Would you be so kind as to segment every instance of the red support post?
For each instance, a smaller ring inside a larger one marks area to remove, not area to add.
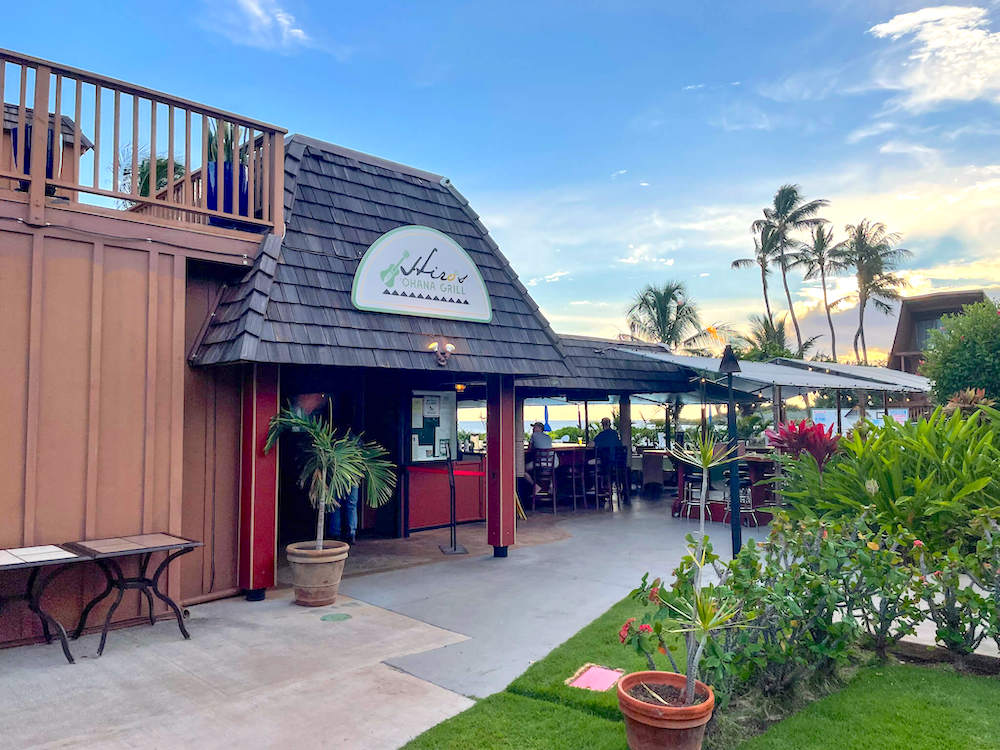
[[[487,540],[494,548],[494,557],[507,557],[508,546],[514,544],[516,527],[515,500],[515,441],[522,439],[523,426],[517,426],[515,418],[514,380],[510,375],[488,375],[487,380],[487,513]]]
[[[279,408],[279,369],[277,365],[253,364],[246,367],[243,380],[241,418],[241,467],[238,578],[239,586],[246,591],[248,600],[263,600],[265,588],[274,587],[276,576],[278,457],[276,449],[265,455],[264,448],[269,421]]]

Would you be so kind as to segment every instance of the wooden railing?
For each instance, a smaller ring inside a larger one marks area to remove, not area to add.
[[[252,231],[283,231],[284,129],[124,82],[0,49],[0,100],[3,104],[0,144],[0,188],[28,194],[30,220],[42,223],[47,202],[60,200],[128,211],[134,216]]]

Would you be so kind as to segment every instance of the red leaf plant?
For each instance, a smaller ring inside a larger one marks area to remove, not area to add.
[[[828,460],[837,450],[840,436],[833,434],[834,429],[832,425],[827,429],[822,425],[808,423],[806,419],[798,422],[792,421],[778,425],[777,431],[767,429],[765,433],[770,443],[783,453],[797,458],[803,451],[810,453],[815,459],[821,471]]]

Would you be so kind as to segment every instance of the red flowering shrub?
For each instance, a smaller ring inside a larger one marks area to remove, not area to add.
[[[766,434],[771,444],[781,452],[797,458],[803,451],[813,455],[821,471],[826,462],[837,450],[840,436],[833,433],[834,429],[832,425],[827,429],[818,424],[809,424],[805,419],[798,422],[793,421],[778,425],[778,431],[767,429]]]

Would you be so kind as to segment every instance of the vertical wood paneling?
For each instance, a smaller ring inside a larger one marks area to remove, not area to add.
[[[205,550],[185,558],[167,581],[168,591],[179,600],[199,599],[213,592],[232,592],[236,586],[238,546],[240,383],[238,368],[190,369],[185,360],[187,349],[215,298],[220,280],[206,279],[197,305],[188,289],[187,260],[168,245],[131,246],[99,235],[54,228],[18,231],[0,227],[0,291],[5,317],[5,352],[0,361],[0,431],[12,438],[0,456],[0,548],[162,530],[205,540]],[[100,581],[95,570],[61,576],[47,598],[53,611],[70,622]],[[19,604],[0,613],[0,643],[40,634],[37,621]],[[139,600],[132,591],[115,617],[124,619],[138,615]],[[10,575],[0,580],[3,591],[21,584]],[[93,614],[99,619],[106,604]]]
[[[142,533],[151,533],[154,529],[153,506],[154,497],[153,488],[153,471],[155,443],[157,367],[156,349],[158,336],[157,319],[157,302],[158,294],[157,271],[159,256],[155,250],[148,254],[147,285],[146,342],[144,414],[142,514]]]
[[[88,406],[87,458],[84,527],[85,538],[96,538],[98,470],[98,454],[100,442],[100,383],[102,338],[103,280],[104,276],[103,265],[104,244],[99,240],[94,243],[91,273],[90,324],[90,348]]]
[[[33,531],[38,542],[78,539],[84,534],[85,501],[87,473],[90,331],[88,316],[80,312],[90,310],[93,244],[88,242],[46,238],[43,265],[44,271],[40,325],[42,342],[37,377],[39,389],[37,471],[37,502]]]
[[[0,454],[0,518],[5,519],[0,525],[0,547],[21,546],[23,539],[24,527],[26,410],[28,386],[28,355],[32,253],[32,234],[8,232],[3,235],[2,251],[0,255],[0,297],[3,301],[5,354],[0,357],[0,424],[0,434],[10,436]]]
[[[24,478],[23,544],[32,546],[35,542],[35,519],[37,495],[37,479],[38,419],[40,386],[41,324],[44,240],[40,232],[32,234],[32,251],[29,305],[29,327],[26,409]]]

